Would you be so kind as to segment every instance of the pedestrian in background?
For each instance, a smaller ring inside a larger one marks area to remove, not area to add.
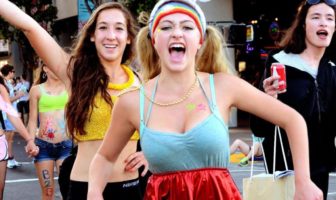
[[[308,126],[310,171],[312,181],[323,191],[325,200],[328,194],[329,172],[335,169],[336,159],[330,159],[336,157],[336,151],[334,141],[336,131],[335,127],[336,109],[336,78],[335,51],[332,54],[326,53],[326,48],[330,45],[331,39],[335,31],[335,13],[336,1],[322,1],[306,0],[301,3],[294,21],[280,44],[281,48],[271,53],[266,63],[265,76],[263,81],[263,88],[264,92],[286,104],[298,111],[304,118]],[[266,137],[263,143],[267,163],[269,170],[273,163],[273,159],[274,125],[264,121],[258,118],[252,117],[251,122],[251,128],[254,134],[259,137]],[[287,87],[286,92],[280,93],[276,83],[280,78],[275,76],[270,76],[272,63],[280,63],[285,64],[287,80]],[[284,144],[287,161],[289,168],[293,170],[293,149],[290,148],[287,138],[283,135]],[[280,148],[277,151],[276,170],[284,170],[285,168],[281,152],[280,145],[276,145]],[[326,153],[331,156],[321,156]],[[282,133],[286,133],[283,129]]]
[[[8,89],[8,91],[11,103],[14,109],[17,111],[17,100],[21,98],[25,94],[21,91],[15,92],[14,86],[15,87],[14,83],[15,71],[13,66],[8,64],[6,64],[1,68],[1,72],[4,78],[5,84]],[[9,156],[7,164],[8,169],[9,168],[15,168],[21,166],[21,163],[17,162],[14,157],[13,146],[14,139],[14,135],[16,130],[15,128],[10,121],[6,112],[2,112],[3,116],[4,122],[5,127],[3,127],[5,131],[8,144],[8,152]]]
[[[228,68],[224,62],[228,60],[223,54],[223,40],[220,33],[216,28],[206,25],[206,20],[203,12],[193,0],[160,0],[150,14],[149,26],[142,28],[138,35],[137,47],[146,82],[137,90],[131,91],[121,96],[115,105],[110,127],[98,152],[91,163],[90,174],[88,200],[99,200],[103,199],[102,193],[113,168],[118,165],[117,160],[124,147],[135,130],[139,130],[141,146],[144,153],[149,162],[150,170],[153,174],[149,179],[145,196],[145,200],[170,199],[186,200],[191,199],[241,199],[240,194],[227,168],[229,163],[229,133],[228,124],[230,113],[230,109],[234,106],[257,115],[278,124],[286,129],[293,149],[295,161],[296,199],[308,200],[317,199],[322,199],[322,193],[310,180],[309,169],[307,132],[304,120],[296,111],[263,93],[259,91],[246,82],[228,73]],[[270,112],[264,112],[266,106]]]
[[[262,138],[256,138],[253,136],[252,135],[254,142],[253,140],[253,144],[251,146],[245,142],[240,139],[236,139],[230,146],[230,154],[233,154],[238,151],[244,154],[244,157],[239,161],[239,165],[242,166],[247,166],[250,159],[252,159],[252,155],[254,160],[263,160],[262,140]]]
[[[58,173],[61,164],[65,158],[69,156],[72,148],[72,140],[69,139],[66,129],[64,110],[66,104],[68,100],[68,95],[66,91],[65,86],[62,81],[59,80],[55,74],[53,74],[47,66],[43,65],[41,71],[41,77],[32,88],[30,92],[30,108],[28,130],[32,138],[35,138],[35,143],[39,148],[39,154],[35,156],[34,160],[36,171],[39,181],[42,193],[42,200],[53,200],[55,197],[54,169],[56,168]]]
[[[20,91],[24,93],[24,96],[17,100],[17,109],[20,114],[21,118],[21,119],[26,126],[28,124],[29,106],[29,98],[30,82],[26,80],[27,76],[26,73],[24,73],[19,77],[17,77],[17,81],[16,88],[15,86],[16,91]]]
[[[64,84],[69,95],[69,99],[66,109],[66,121],[69,132],[78,145],[77,157],[72,168],[70,179],[71,179],[68,198],[77,200],[86,199],[87,195],[89,166],[93,157],[100,146],[110,123],[112,109],[117,96],[127,88],[139,85],[139,80],[127,64],[133,57],[133,43],[136,33],[136,24],[129,11],[119,3],[111,2],[103,4],[96,8],[79,34],[71,54],[66,53],[56,42],[38,23],[12,3],[6,0],[0,0],[0,15],[11,24],[23,31],[39,56],[48,67]],[[142,152],[136,152],[137,144],[139,137],[135,131],[133,136],[129,140],[117,162],[117,166],[111,170],[112,175],[107,177],[109,183],[105,191],[106,199],[112,192],[119,199],[142,199],[139,182],[139,174],[137,170],[142,165],[147,163]],[[148,170],[146,166],[143,175]]]

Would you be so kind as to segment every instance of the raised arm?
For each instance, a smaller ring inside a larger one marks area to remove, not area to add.
[[[17,116],[13,116],[13,114],[7,114],[7,116],[17,131],[26,141],[27,142],[26,151],[29,156],[35,156],[37,155],[39,151],[37,146],[35,145],[34,140],[29,134],[20,118]],[[11,106],[10,103],[9,95],[6,89],[3,85],[0,85],[0,93],[2,98],[7,105],[7,106]],[[10,108],[13,109],[15,108]]]
[[[113,108],[111,124],[107,133],[100,148],[91,163],[89,171],[89,181],[88,196],[88,200],[96,200],[103,199],[102,194],[107,182],[109,177],[111,177],[112,168],[120,153],[129,140],[132,134],[136,128],[131,121],[132,121],[131,117],[135,116],[128,113],[136,113],[131,102],[134,104],[134,98],[123,98],[127,96],[122,96],[116,103]]]
[[[68,82],[69,82],[66,70],[69,60],[69,56],[57,43],[49,34],[46,30],[41,27],[35,20],[25,13],[14,4],[7,0],[0,0],[0,16],[12,25],[19,29],[24,33],[39,56],[54,73],[68,86]]]
[[[270,96],[258,90],[246,82],[238,78],[232,76],[230,77],[226,77],[224,81],[220,75],[216,81],[217,85],[222,85],[215,90],[221,95],[221,90],[225,92],[226,90],[226,96],[222,91],[222,96],[225,96],[225,100],[242,110],[246,111],[282,127],[286,131],[293,156],[293,160],[295,171],[295,182],[296,186],[295,199],[305,200],[322,199],[323,194],[318,188],[310,179],[309,164],[308,139],[306,123],[301,115],[293,109]],[[224,84],[220,83],[224,82]],[[224,89],[229,88],[231,89]]]

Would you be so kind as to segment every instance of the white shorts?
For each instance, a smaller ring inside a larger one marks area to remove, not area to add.
[[[0,161],[6,161],[8,158],[8,146],[7,141],[5,135],[6,134],[2,134],[0,137]]]

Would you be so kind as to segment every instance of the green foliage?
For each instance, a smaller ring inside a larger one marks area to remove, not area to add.
[[[52,5],[52,0],[10,0],[15,4],[23,10],[29,15],[33,18],[44,28],[52,35],[52,28],[57,17],[57,8]],[[21,49],[22,60],[23,60],[25,67],[29,68],[35,66],[36,53],[31,46],[27,39],[21,31],[8,24],[7,22],[0,18],[0,37],[7,40],[12,41],[16,41]]]
[[[158,0],[124,0],[124,4],[133,12],[135,11],[135,16],[137,16],[143,11],[147,12],[148,14],[152,10],[154,6],[157,1]]]

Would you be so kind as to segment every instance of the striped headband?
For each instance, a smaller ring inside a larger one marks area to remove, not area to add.
[[[188,0],[160,0],[155,6],[151,13],[149,21],[149,33],[152,40],[154,44],[153,34],[157,27],[157,26],[162,18],[168,15],[176,13],[182,13],[187,15],[192,18],[195,22],[197,27],[201,34],[201,43],[203,42],[205,34],[206,28],[206,20],[203,12],[199,6],[194,2],[196,1]]]

